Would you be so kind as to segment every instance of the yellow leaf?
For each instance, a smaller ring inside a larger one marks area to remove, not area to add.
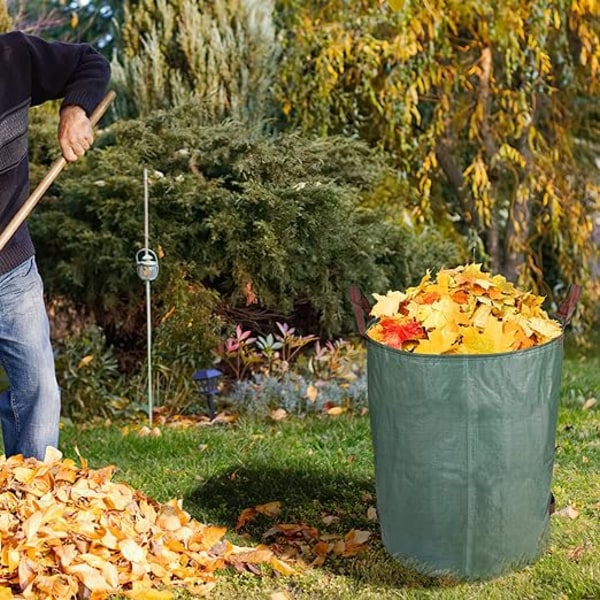
[[[83,357],[78,364],[77,368],[80,369],[91,363],[94,357],[94,356],[90,354]]]
[[[143,548],[132,539],[126,539],[118,543],[119,549],[124,558],[131,562],[142,563],[146,560],[146,550]]]
[[[400,305],[406,297],[406,295],[399,291],[389,291],[385,296],[374,293],[373,296],[377,301],[371,309],[370,314],[375,317],[390,316],[397,314]]]
[[[202,532],[201,532],[203,544],[205,545],[206,549],[210,549],[217,543],[221,541],[227,530],[226,527],[212,525],[208,526],[203,526]]]
[[[452,352],[459,337],[459,332],[457,329],[453,330],[443,327],[432,330],[428,335],[428,339],[420,340],[418,345],[415,348],[414,352],[420,354],[444,354]]]
[[[456,304],[450,297],[444,297],[430,304],[422,304],[414,306],[416,313],[415,317],[417,321],[421,323],[425,329],[430,330],[436,328],[446,328],[456,331],[457,327],[468,323],[468,318],[461,312],[460,305]]]
[[[555,321],[538,317],[533,317],[528,320],[528,324],[534,332],[541,336],[543,342],[559,337],[562,333],[562,329],[559,323]]]
[[[257,513],[256,509],[252,507],[253,508],[247,508],[243,509],[238,518],[236,526],[236,529],[239,529],[245,526],[249,522],[255,518],[258,513]]]
[[[244,562],[254,564],[268,563],[275,557],[272,550],[265,546],[259,546],[258,548],[250,551],[235,553],[233,560],[236,562]]]
[[[280,514],[281,510],[281,501],[274,501],[269,503],[258,505],[255,508],[258,513],[266,515],[270,517],[274,517]]]
[[[52,464],[61,461],[63,455],[59,450],[51,446],[47,446],[45,452],[44,460],[43,462],[48,464]]]
[[[14,479],[19,482],[28,485],[34,480],[36,473],[33,469],[26,467],[18,467],[14,469]]]
[[[36,577],[38,569],[38,564],[35,562],[29,559],[23,554],[20,559],[18,567],[18,571],[19,585],[22,590],[28,587]]]
[[[567,517],[574,520],[578,517],[580,513],[578,509],[571,505],[569,505],[564,508],[554,513],[555,516],[562,517]]]
[[[40,510],[33,513],[23,522],[22,527],[25,537],[27,544],[31,544],[36,536],[42,523],[43,519],[43,514]]]
[[[270,565],[278,572],[283,575],[290,576],[296,574],[296,570],[288,564],[284,562],[276,557],[272,557],[270,561]]]
[[[73,565],[67,568],[67,572],[77,577],[89,590],[109,592],[114,591],[112,587],[97,569],[85,564],[76,564],[78,565]]]
[[[346,544],[359,545],[365,544],[369,539],[371,537],[371,533],[369,531],[357,530],[352,529],[345,537]]]

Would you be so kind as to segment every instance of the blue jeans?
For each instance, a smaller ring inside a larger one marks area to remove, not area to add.
[[[6,457],[17,454],[43,459],[47,446],[58,447],[60,412],[60,393],[55,374],[54,358],[50,338],[49,323],[43,298],[43,285],[33,257],[11,271],[0,276],[0,362],[8,377],[10,389],[0,395],[0,416]]]

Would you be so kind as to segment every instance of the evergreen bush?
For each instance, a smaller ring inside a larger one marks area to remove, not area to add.
[[[351,330],[353,323],[346,296],[350,285],[357,284],[367,291],[385,291],[390,285],[399,286],[459,254],[455,245],[432,232],[421,233],[387,219],[372,197],[390,174],[384,156],[356,140],[340,137],[310,139],[292,133],[270,137],[234,121],[211,126],[199,126],[203,109],[195,104],[140,119],[113,124],[98,141],[96,150],[68,168],[30,218],[48,294],[65,296],[92,314],[118,352],[142,348],[145,331],[145,298],[143,285],[136,275],[134,255],[143,245],[143,169],[149,170],[150,244],[160,255],[160,275],[152,285],[155,326],[175,307],[180,320],[172,344],[180,344],[183,336],[196,347],[198,362],[209,356],[203,340],[213,340],[222,324],[243,321],[264,333],[276,318],[296,325],[301,332],[332,336]],[[181,289],[192,295],[183,300]],[[194,322],[188,331],[183,324]]]

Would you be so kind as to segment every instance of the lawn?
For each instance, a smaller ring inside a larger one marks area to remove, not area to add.
[[[551,519],[551,537],[548,549],[533,565],[489,582],[467,584],[422,576],[388,555],[380,542],[378,524],[374,519],[375,493],[373,459],[368,415],[314,416],[271,421],[243,417],[233,424],[182,428],[162,427],[160,437],[141,437],[114,424],[90,427],[64,426],[60,447],[66,456],[75,457],[75,446],[94,468],[114,463],[118,468],[114,478],[125,482],[163,503],[173,498],[182,498],[184,509],[201,522],[228,526],[227,538],[239,545],[255,546],[262,542],[262,535],[276,523],[295,523],[316,528],[322,538],[342,536],[354,529],[372,533],[360,553],[347,557],[328,555],[322,565],[288,578],[263,567],[261,574],[228,570],[220,572],[212,598],[274,599],[294,598],[345,599],[415,598],[582,599],[600,598],[600,358],[597,348],[584,352],[570,345],[564,366],[553,485],[557,512]],[[281,512],[273,517],[259,515],[236,532],[238,518],[244,509],[276,501],[281,502]],[[180,591],[177,598],[194,598],[191,593]],[[599,401],[592,407],[592,397]]]

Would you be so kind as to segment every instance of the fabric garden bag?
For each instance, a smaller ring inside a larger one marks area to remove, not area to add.
[[[454,576],[463,580],[488,579],[531,563],[543,553],[548,539],[555,438],[563,356],[563,335],[541,346],[519,351],[489,355],[438,355],[416,354],[391,348],[365,336],[367,346],[368,398],[374,451],[377,506],[383,544],[388,552],[426,574]],[[368,301],[357,288],[351,288],[351,297],[360,332],[364,334]],[[570,294],[568,308],[564,302],[560,309],[571,311],[565,322],[570,320],[577,298]]]

